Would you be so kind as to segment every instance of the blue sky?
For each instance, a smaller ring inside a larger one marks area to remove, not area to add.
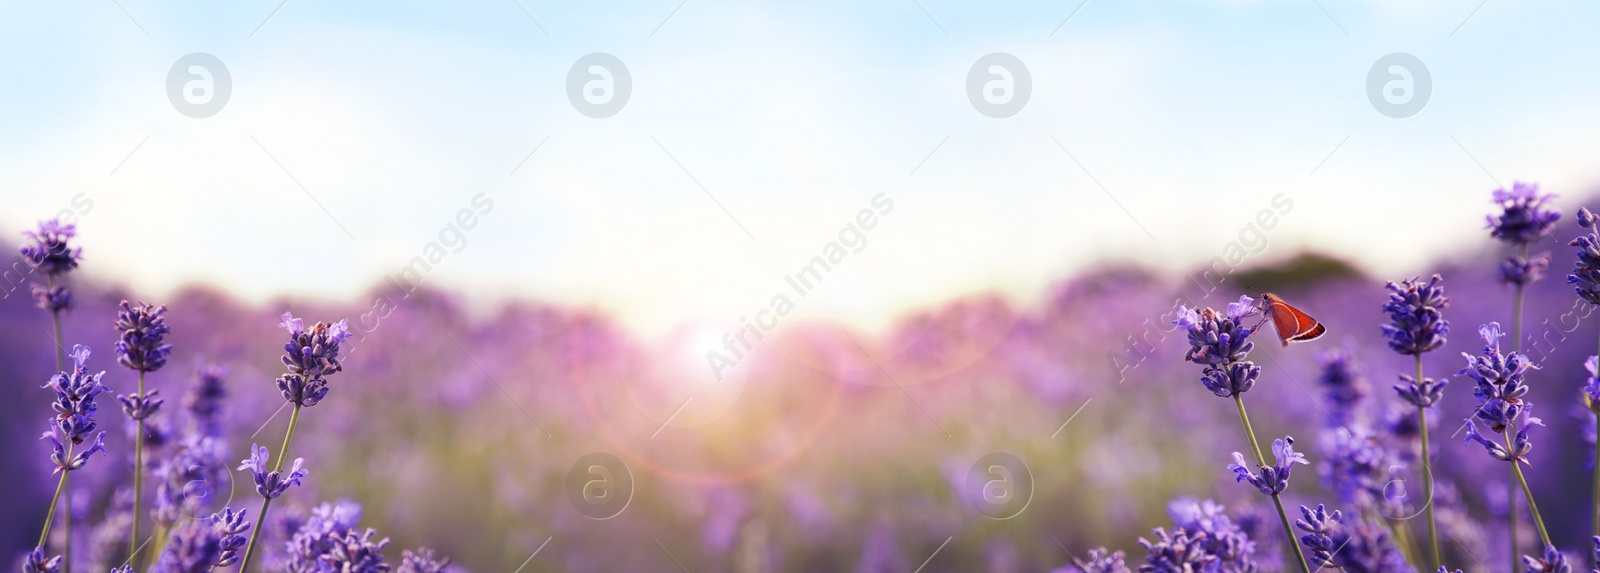
[[[214,282],[255,301],[284,294],[349,300],[416,257],[478,192],[496,205],[426,280],[475,294],[478,302],[525,296],[610,309],[644,331],[664,331],[689,323],[728,324],[757,309],[881,192],[897,207],[795,312],[876,327],[902,310],[996,288],[1029,305],[1049,285],[1090,264],[1129,259],[1177,270],[1214,256],[1279,192],[1296,206],[1269,235],[1269,255],[1308,246],[1347,256],[1386,276],[1413,275],[1437,255],[1478,248],[1490,190],[1522,178],[1562,194],[1568,212],[1594,188],[1600,139],[1599,5],[1574,1],[1091,1],[965,3],[919,0],[864,2],[330,2],[307,0],[218,3],[119,1],[88,4],[0,2],[0,161],[0,232],[12,233],[66,206],[81,192],[95,203],[81,223],[90,274],[127,282],[152,298],[190,281]],[[1432,96],[1419,114],[1400,120],[1378,113],[1365,93],[1368,68],[1392,51],[1414,54],[1432,74]],[[211,53],[229,68],[233,93],[220,113],[202,120],[181,115],[166,98],[167,73],[180,56]],[[580,114],[566,96],[566,76],[578,57],[610,53],[627,65],[634,89],[620,113],[600,120]],[[998,120],[978,113],[966,94],[967,73],[980,56],[1009,53],[1027,65],[1033,92],[1019,114]]]

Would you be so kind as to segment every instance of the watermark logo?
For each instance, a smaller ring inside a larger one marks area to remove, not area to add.
[[[632,86],[631,76],[626,66],[615,56],[604,53],[591,53],[577,60],[569,70],[566,87],[569,100],[577,111],[591,118],[607,118],[621,111],[630,98]]]
[[[1386,116],[1399,119],[1410,117],[1420,112],[1427,104],[1431,96],[1432,88],[1431,75],[1427,67],[1413,55],[1396,52],[1382,57],[1373,64],[1367,76],[1366,87],[1369,100],[1375,109]]]
[[[1005,118],[1015,115],[1025,107],[1031,95],[1032,81],[1027,67],[1017,57],[1004,53],[992,53],[982,57],[973,64],[967,76],[966,87],[968,98],[975,109],[984,115],[993,118]]]
[[[634,493],[634,478],[628,466],[620,459],[608,453],[594,452],[579,458],[570,469],[565,480],[565,488],[569,502],[580,513],[595,520],[606,520],[621,514],[628,506]]]
[[[231,76],[226,66],[216,56],[197,52],[181,57],[169,71],[166,84],[168,98],[175,109],[184,115],[193,118],[208,118],[220,112],[226,105],[231,95]]]
[[[1017,516],[1030,504],[1034,489],[1034,481],[1028,466],[1017,457],[1003,452],[996,452],[985,455],[975,462],[968,471],[963,490],[963,496],[974,509],[991,519],[1004,520]]]

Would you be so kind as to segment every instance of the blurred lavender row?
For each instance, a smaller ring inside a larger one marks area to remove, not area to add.
[[[1515,501],[1508,464],[1463,441],[1479,407],[1461,356],[1485,353],[1478,325],[1513,320],[1511,279],[1525,280],[1521,353],[1540,368],[1526,373],[1526,400],[1541,405],[1526,474],[1553,543],[1585,570],[1592,545],[1590,455],[1594,415],[1580,399],[1600,333],[1591,306],[1560,280],[1530,281],[1545,266],[1562,275],[1577,261],[1566,240],[1589,232],[1571,219],[1543,221],[1551,232],[1524,237],[1549,260],[1518,252],[1504,269],[1505,249],[1486,240],[1405,277],[1372,277],[1347,262],[1309,252],[1270,254],[1249,268],[1205,267],[1176,278],[1132,263],[1087,270],[1026,307],[995,296],[973,296],[907,314],[878,336],[821,323],[784,325],[745,361],[723,396],[732,405],[718,418],[665,426],[683,379],[708,374],[682,366],[681,350],[641,340],[604,313],[524,302],[473,314],[460,294],[422,288],[403,298],[378,288],[361,300],[339,302],[282,300],[252,306],[216,290],[193,286],[161,300],[171,353],[146,381],[171,403],[150,419],[147,459],[170,459],[176,450],[221,458],[231,471],[253,443],[276,448],[286,429],[282,315],[350,318],[331,394],[301,414],[289,458],[303,458],[313,476],[274,501],[263,528],[262,570],[297,570],[285,547],[317,542],[296,534],[309,528],[380,551],[390,563],[421,562],[398,548],[428,545],[466,569],[481,571],[673,570],[677,560],[691,571],[990,571],[1115,570],[1116,551],[1131,569],[1196,542],[1264,571],[1299,570],[1266,490],[1237,483],[1228,463],[1249,447],[1232,406],[1200,382],[1184,333],[1171,323],[1175,304],[1221,308],[1256,288],[1275,292],[1325,323],[1328,336],[1282,349],[1262,332],[1251,358],[1250,419],[1264,443],[1291,435],[1310,461],[1280,494],[1291,515],[1341,550],[1324,561],[1352,570],[1376,562],[1392,570],[1423,570],[1424,557],[1397,563],[1393,523],[1408,523],[1410,549],[1425,551],[1424,505],[1435,508],[1443,562],[1452,570],[1504,571],[1511,560],[1505,514]],[[48,440],[38,440],[50,397],[41,387],[55,372],[50,313],[40,311],[27,287],[7,276],[0,301],[0,376],[10,393],[0,420],[0,556],[32,550],[56,484]],[[68,506],[76,532],[74,570],[98,572],[99,531],[133,503],[118,494],[133,472],[132,422],[109,406],[98,416],[107,451],[73,474]],[[138,373],[114,361],[120,301],[149,299],[77,273],[62,321],[65,343],[92,348],[89,367],[115,395],[135,392]],[[1389,323],[1387,281],[1443,275],[1452,333],[1423,352],[1398,353],[1379,325]],[[568,501],[566,479],[577,459],[593,452],[613,453],[631,469],[636,492],[615,519],[593,520]],[[995,520],[976,510],[964,492],[969,466],[993,451],[1025,460],[1033,478],[1030,504],[1012,519]],[[250,473],[226,471],[200,479],[211,489],[189,516],[242,508],[253,522],[261,499]],[[1434,489],[1430,498],[1415,464],[1418,401],[1428,402]],[[1410,383],[1419,354],[1427,378],[1451,381],[1436,403],[1389,390]],[[1541,556],[1543,544],[1530,522],[1518,530],[1520,553]],[[214,435],[228,450],[180,449],[185,434]],[[370,315],[379,297],[393,300],[392,313]],[[360,538],[375,526],[390,543]],[[124,527],[104,542],[126,545]],[[1248,452],[1236,465],[1256,471]]]

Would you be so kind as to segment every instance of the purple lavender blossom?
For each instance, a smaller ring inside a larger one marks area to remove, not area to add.
[[[1119,550],[1112,553],[1102,546],[1089,550],[1087,560],[1075,558],[1073,565],[1065,570],[1079,573],[1132,573],[1125,563],[1125,553]]]
[[[432,549],[424,547],[414,551],[408,550],[402,551],[402,561],[395,573],[444,573],[450,565],[451,559],[447,557],[436,557]],[[1122,573],[1126,573],[1125,566]]]
[[[1497,322],[1481,326],[1479,331],[1486,344],[1482,356],[1474,356],[1463,353],[1468,365],[1457,373],[1471,377],[1477,384],[1474,394],[1479,406],[1475,413],[1476,417],[1488,424],[1494,433],[1500,433],[1515,420],[1520,417],[1528,387],[1524,384],[1524,377],[1529,369],[1537,368],[1525,355],[1514,352],[1504,356],[1499,349],[1498,341],[1503,335]]]
[[[51,425],[65,439],[69,439],[74,444],[81,444],[98,425],[93,418],[97,410],[95,399],[100,393],[109,390],[100,382],[105,372],[89,375],[86,364],[91,352],[87,346],[75,345],[71,354],[74,364],[71,372],[59,372],[43,387],[54,390],[55,396],[52,406],[56,414]]]
[[[43,547],[36,547],[24,556],[21,570],[25,573],[59,573],[62,559],[61,555],[47,558]]]
[[[50,286],[34,283],[29,285],[31,294],[35,300],[35,307],[54,313],[71,308],[73,300],[72,292],[63,285]]]
[[[1342,348],[1329,348],[1318,353],[1316,359],[1322,368],[1318,380],[1326,393],[1330,416],[1335,425],[1342,426],[1357,425],[1365,422],[1362,406],[1370,392],[1370,386],[1362,374],[1362,370],[1354,355],[1350,350]]]
[[[1197,312],[1182,306],[1177,309],[1177,317],[1173,324],[1186,330],[1190,348],[1185,356],[1186,360],[1204,366],[1201,379],[1206,388],[1219,397],[1232,397],[1249,390],[1260,375],[1260,367],[1244,359],[1255,345],[1248,338],[1252,331],[1241,324],[1241,319],[1251,313],[1254,307],[1250,298],[1241,296],[1239,302],[1229,304],[1227,312],[1224,316],[1209,308]]]
[[[1516,420],[1518,427],[1512,442],[1512,449],[1508,450],[1505,445],[1497,441],[1486,438],[1478,432],[1476,426],[1471,420],[1467,420],[1467,435],[1463,442],[1476,441],[1483,445],[1492,457],[1501,461],[1517,461],[1531,465],[1526,456],[1531,451],[1532,445],[1528,435],[1529,429],[1535,425],[1543,426],[1543,422],[1539,418],[1532,416],[1532,403],[1527,403],[1521,410],[1522,414],[1520,418]]]
[[[183,398],[183,406],[189,412],[194,432],[208,436],[219,436],[222,429],[220,417],[224,400],[228,394],[225,386],[228,370],[221,366],[208,364],[200,367],[196,370],[194,378]]]
[[[1346,572],[1407,573],[1414,571],[1389,537],[1386,528],[1378,523],[1361,521],[1351,524],[1343,524],[1341,512],[1336,510],[1330,513],[1320,504],[1315,511],[1301,505],[1303,519],[1296,520],[1296,526],[1307,533],[1301,537],[1301,544],[1311,551],[1308,561],[1320,568],[1338,568]]]
[[[1175,525],[1198,540],[1204,551],[1217,559],[1212,570],[1229,573],[1244,573],[1254,571],[1256,567],[1254,560],[1256,545],[1249,535],[1227,515],[1224,507],[1210,500],[1198,501],[1192,498],[1180,498],[1169,504],[1169,513]]]
[[[1323,454],[1319,463],[1319,472],[1325,485],[1334,491],[1340,501],[1358,509],[1376,508],[1383,496],[1383,489],[1388,480],[1386,469],[1391,465],[1391,456],[1371,433],[1364,429],[1339,428],[1323,434],[1321,447]]]
[[[1138,568],[1141,573],[1191,573],[1199,571],[1211,571],[1218,559],[1206,551],[1203,545],[1205,533],[1197,533],[1193,535],[1181,528],[1176,529],[1170,534],[1162,528],[1157,527],[1153,531],[1155,542],[1140,537],[1137,542],[1147,551],[1146,562]]]
[[[321,564],[324,570],[338,571],[342,573],[387,573],[392,567],[384,561],[382,553],[390,542],[388,538],[376,539],[378,531],[369,528],[360,532],[353,529],[345,531],[342,535],[335,538],[331,551],[321,557]]]
[[[342,367],[338,359],[341,344],[351,336],[346,321],[342,320],[332,325],[319,322],[306,329],[302,319],[296,318],[287,312],[282,315],[279,327],[285,329],[290,335],[290,342],[285,344],[286,354],[281,360],[291,373],[309,377],[320,377],[340,372]]]
[[[312,509],[311,514],[291,532],[285,545],[285,570],[294,573],[314,573],[320,571],[319,564],[322,557],[332,551],[336,538],[342,537],[345,532],[353,529],[361,518],[362,510],[360,505],[347,500],[341,500],[335,503],[323,503]]]
[[[119,334],[119,339],[115,346],[119,364],[138,372],[155,372],[164,366],[171,351],[171,345],[163,342],[170,329],[164,321],[165,306],[152,306],[141,301],[136,307],[125,300],[120,303],[118,314],[113,326]]]
[[[1242,454],[1238,452],[1233,453],[1234,463],[1227,467],[1236,474],[1236,481],[1247,481],[1259,489],[1264,495],[1277,495],[1284,491],[1287,487],[1294,464],[1310,464],[1304,455],[1293,450],[1293,437],[1286,437],[1282,439],[1275,439],[1272,446],[1275,462],[1273,466],[1260,466],[1260,474],[1250,471]]]
[[[132,420],[137,421],[144,420],[158,411],[165,400],[156,396],[160,389],[152,389],[142,395],[136,392],[127,394],[121,394],[116,397],[122,407],[122,411]]]
[[[33,269],[50,277],[59,277],[77,268],[82,248],[69,246],[69,241],[76,236],[76,228],[74,224],[62,222],[58,220],[40,221],[37,230],[25,231],[24,235],[29,242],[20,248],[20,252]]]
[[[1424,377],[1421,382],[1416,381],[1412,375],[1400,374],[1399,378],[1402,383],[1394,387],[1401,399],[1419,408],[1428,408],[1435,404],[1442,399],[1443,393],[1449,381],[1445,379],[1437,380],[1430,378]]]
[[[1543,280],[1545,271],[1549,266],[1552,255],[1548,252],[1542,252],[1525,258],[1519,255],[1508,256],[1499,268],[1499,278],[1501,282],[1513,285],[1525,286]]]
[[[342,371],[342,366],[338,359],[341,344],[351,336],[346,321],[342,320],[332,325],[319,322],[306,329],[302,320],[285,312],[279,326],[289,332],[290,340],[285,346],[286,355],[280,358],[290,371],[277,379],[276,383],[285,400],[300,406],[313,406],[322,400],[329,391],[326,376]]]
[[[248,540],[244,535],[253,525],[246,519],[247,509],[242,509],[236,512],[230,508],[224,508],[222,512],[215,513],[211,517],[212,526],[220,533],[219,542],[219,555],[215,565],[221,567],[237,563],[239,559],[239,550],[243,549]]]
[[[290,471],[286,474],[280,471],[268,471],[269,452],[266,447],[252,444],[251,457],[242,461],[237,470],[248,470],[252,473],[258,494],[267,499],[275,499],[291,486],[301,485],[301,480],[310,473],[303,468],[304,462],[303,458],[296,458]]]
[[[1572,284],[1579,298],[1591,304],[1600,304],[1600,228],[1596,227],[1597,217],[1585,208],[1580,208],[1577,217],[1580,227],[1590,230],[1588,234],[1578,236],[1568,244],[1577,248],[1576,259],[1573,271],[1567,276],[1567,283]]]
[[[1552,545],[1545,547],[1542,558],[1523,555],[1522,559],[1528,573],[1571,573],[1573,569],[1566,558],[1565,554]]]
[[[1586,370],[1589,374],[1582,388],[1588,410],[1600,416],[1600,356],[1592,356],[1586,359],[1584,365]]]
[[[208,573],[219,565],[224,556],[222,531],[210,520],[195,519],[183,522],[173,529],[170,534],[167,546],[163,550],[151,572],[156,573]]]
[[[1519,182],[1509,191],[1502,188],[1494,191],[1493,200],[1501,210],[1501,214],[1487,216],[1488,226],[1494,239],[1514,245],[1526,245],[1534,243],[1552,232],[1562,214],[1560,210],[1547,206],[1557,196],[1553,194],[1540,194],[1537,184]]]
[[[155,503],[151,511],[152,518],[159,524],[171,527],[181,516],[196,516],[214,497],[216,488],[220,487],[225,476],[226,465],[223,460],[223,449],[216,439],[205,436],[191,435],[184,438],[169,458],[160,464],[153,473],[157,480]]]
[[[1448,308],[1450,299],[1444,293],[1441,276],[1435,274],[1425,283],[1415,278],[1399,283],[1390,282],[1385,285],[1390,292],[1388,301],[1381,308],[1388,314],[1390,323],[1380,326],[1391,349],[1403,355],[1418,355],[1444,346],[1449,330],[1448,321],[1443,319],[1441,310]]]

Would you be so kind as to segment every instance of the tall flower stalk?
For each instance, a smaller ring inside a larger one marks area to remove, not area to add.
[[[1532,404],[1523,399],[1530,389],[1524,382],[1526,373],[1535,367],[1526,356],[1516,352],[1502,354],[1497,341],[1503,336],[1497,323],[1490,323],[1479,328],[1486,345],[1481,356],[1464,354],[1468,366],[1458,373],[1473,378],[1477,385],[1474,392],[1478,405],[1474,418],[1486,424],[1504,443],[1498,442],[1480,433],[1473,418],[1466,420],[1466,441],[1480,443],[1492,458],[1510,463],[1514,479],[1512,494],[1519,485],[1532,513],[1539,535],[1545,546],[1551,545],[1550,538],[1522,469],[1521,464],[1530,464],[1527,455],[1532,449],[1529,431],[1533,425],[1543,425],[1540,419],[1532,415]]]
[[[42,285],[36,282],[30,284],[30,291],[35,299],[37,307],[51,313],[53,333],[53,354],[57,372],[67,373],[66,354],[61,323],[61,314],[72,306],[72,294],[62,282],[67,274],[77,268],[81,255],[81,248],[71,246],[69,241],[77,235],[75,225],[58,220],[40,221],[36,230],[24,231],[26,242],[19,249],[32,272],[43,274],[46,282]],[[67,471],[63,470],[56,495],[51,504],[51,515],[47,517],[45,531],[39,544],[41,556],[58,500],[68,491]],[[71,511],[63,513],[64,527],[68,533],[65,539],[62,569],[69,571],[71,566]],[[69,445],[66,454],[70,459],[72,449]],[[92,412],[92,398],[89,403]]]
[[[61,314],[72,305],[72,293],[61,283],[69,272],[77,268],[81,255],[81,248],[70,246],[69,241],[77,235],[75,225],[57,220],[41,221],[37,229],[23,232],[27,241],[19,250],[33,272],[44,274],[46,284],[32,283],[30,289],[38,307],[51,313],[54,333],[54,352],[57,371],[66,371],[66,356],[61,327]]]
[[[1199,312],[1180,306],[1173,324],[1186,331],[1190,348],[1184,358],[1203,367],[1201,383],[1216,396],[1233,399],[1242,424],[1263,475],[1271,471],[1275,479],[1280,473],[1286,486],[1288,469],[1276,469],[1285,464],[1304,463],[1304,458],[1287,449],[1288,461],[1280,455],[1280,447],[1275,443],[1274,452],[1281,463],[1269,466],[1254,432],[1241,396],[1251,388],[1260,374],[1260,367],[1245,359],[1255,344],[1248,339],[1252,331],[1240,322],[1258,309],[1249,297],[1241,296],[1238,302],[1228,304],[1225,315],[1207,307]],[[1281,487],[1268,494],[1273,500],[1283,528],[1302,571],[1310,572],[1281,499]],[[1242,466],[1242,455],[1236,454],[1237,466]]]
[[[85,449],[77,450],[98,427],[94,416],[97,410],[96,397],[108,389],[100,383],[104,373],[88,374],[87,362],[91,351],[79,344],[73,348],[74,369],[70,372],[58,372],[44,387],[53,391],[55,395],[52,404],[55,415],[49,419],[50,430],[44,433],[42,439],[51,439],[53,446],[52,461],[59,476],[58,484],[35,551],[42,559],[59,502],[68,492],[71,472],[82,468],[95,453],[104,451],[104,431],[95,434],[92,444]],[[63,512],[64,545],[63,554],[63,571],[70,571],[71,539],[71,510],[67,507]]]
[[[1425,283],[1415,278],[1397,284],[1390,282],[1385,287],[1391,292],[1382,310],[1389,315],[1390,322],[1381,328],[1390,348],[1398,353],[1414,357],[1415,376],[1400,375],[1401,384],[1394,387],[1401,399],[1415,407],[1418,428],[1424,485],[1429,497],[1424,504],[1429,540],[1429,567],[1440,566],[1442,561],[1435,509],[1432,500],[1434,488],[1427,419],[1427,410],[1439,401],[1448,382],[1424,377],[1422,354],[1444,346],[1448,332],[1448,322],[1442,318],[1442,310],[1449,306],[1449,299],[1444,293],[1441,277],[1436,274]]]
[[[1569,245],[1577,248],[1576,259],[1573,271],[1567,276],[1567,282],[1573,285],[1578,298],[1592,305],[1600,305],[1600,229],[1597,225],[1600,219],[1586,208],[1580,208],[1577,214],[1579,226],[1590,231],[1572,240]],[[1594,416],[1596,424],[1600,426],[1600,381],[1596,377],[1596,357],[1591,356],[1584,364],[1591,374],[1583,390],[1585,404]],[[1590,505],[1593,524],[1593,535],[1600,536],[1600,462],[1592,468],[1593,494]],[[1595,440],[1595,458],[1600,461],[1600,440]],[[1600,569],[1600,557],[1596,557],[1595,566]]]
[[[276,382],[282,396],[293,407],[282,445],[271,470],[267,470],[268,454],[266,447],[252,445],[251,457],[243,462],[238,469],[251,471],[259,494],[264,498],[240,565],[240,572],[246,571],[257,546],[262,525],[272,502],[291,485],[297,485],[308,472],[302,468],[304,459],[297,459],[289,473],[285,474],[282,467],[302,409],[318,404],[328,393],[327,377],[343,370],[339,360],[340,345],[351,336],[344,320],[334,324],[319,322],[307,328],[303,321],[285,312],[279,325],[289,333],[291,339],[285,345],[285,355],[280,359],[288,370]]]
[[[1540,193],[1537,184],[1514,182],[1511,191],[1503,188],[1494,191],[1493,200],[1502,212],[1487,217],[1488,225],[1492,237],[1518,249],[1519,254],[1508,257],[1500,266],[1500,281],[1514,287],[1512,326],[1513,352],[1520,352],[1522,341],[1522,325],[1525,287],[1541,279],[1551,259],[1548,252],[1530,257],[1530,246],[1551,233],[1562,212],[1547,205],[1557,196]],[[1515,483],[1508,483],[1508,515],[1511,570],[1517,569],[1519,511],[1517,505]]]
[[[113,325],[119,336],[115,349],[119,364],[137,372],[138,388],[135,394],[117,396],[124,412],[135,424],[132,522],[129,534],[129,559],[136,557],[139,547],[139,527],[142,520],[141,506],[145,468],[143,456],[147,419],[156,412],[164,400],[155,396],[160,390],[146,390],[145,379],[147,373],[154,372],[164,367],[172,347],[163,341],[169,330],[164,321],[165,306],[152,306],[142,302],[136,307],[124,300]]]

